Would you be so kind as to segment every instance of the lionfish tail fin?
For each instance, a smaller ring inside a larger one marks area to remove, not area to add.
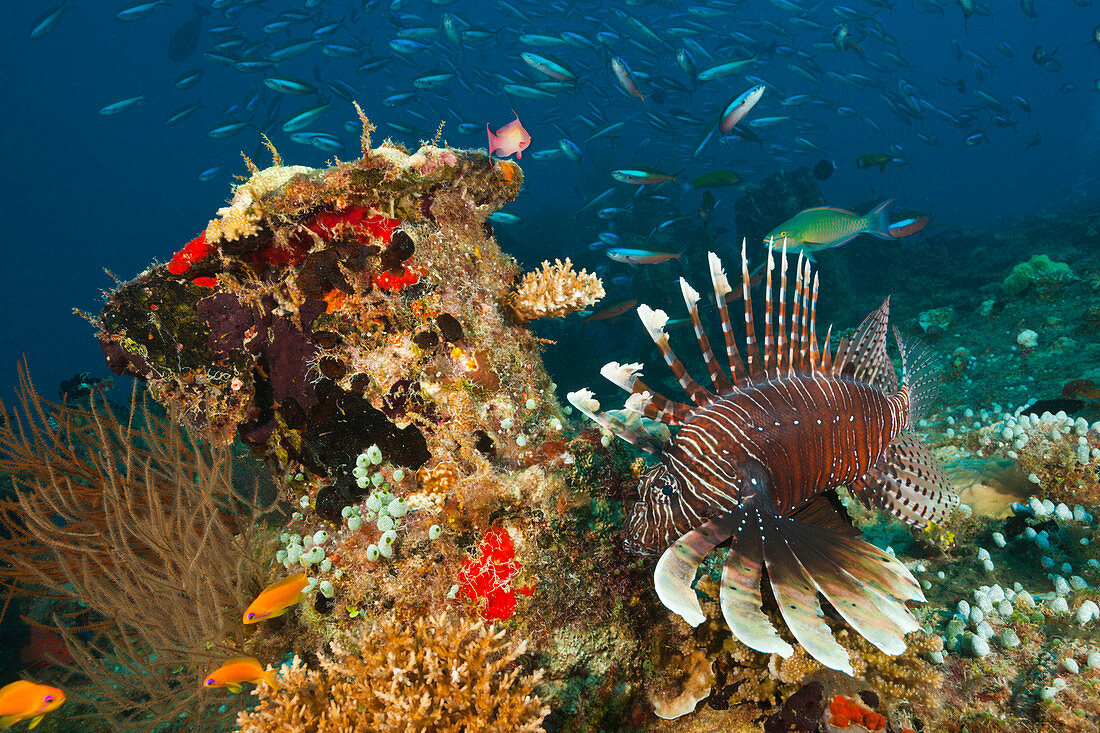
[[[632,428],[616,417],[605,412],[600,412],[600,404],[589,389],[585,388],[567,394],[568,401],[584,415],[619,438],[653,455],[659,455],[661,451],[661,444],[649,435]],[[627,402],[627,409],[642,413],[644,406],[636,403],[648,401],[648,392],[632,396]]]
[[[913,433],[905,431],[890,444],[876,468],[878,475],[878,480],[871,493],[871,502],[876,503],[896,517],[917,528],[923,528],[930,522],[943,523],[958,505],[960,500],[937,461]],[[864,489],[861,493],[868,497],[868,490]]]
[[[908,387],[910,403],[910,424],[915,424],[917,420],[926,415],[939,392],[941,384],[939,365],[934,352],[921,340],[913,338],[905,338],[895,326],[894,334],[902,360],[902,383]]]

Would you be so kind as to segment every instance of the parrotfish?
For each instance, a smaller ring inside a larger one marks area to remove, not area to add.
[[[0,688],[0,728],[8,728],[19,722],[30,719],[29,729],[35,728],[44,715],[57,709],[64,703],[66,698],[63,691],[54,687],[32,683],[25,680],[19,680]]]
[[[892,199],[880,204],[865,216],[860,216],[852,212],[832,207],[816,207],[804,210],[774,229],[765,236],[764,241],[771,249],[785,248],[793,252],[803,252],[810,258],[817,251],[842,245],[859,235],[866,233],[884,239],[894,240],[900,236],[891,231],[886,210]]]
[[[309,581],[307,574],[303,572],[280,580],[265,588],[249,606],[243,616],[243,624],[250,624],[282,615],[299,602],[305,597],[304,591]]]
[[[947,519],[959,502],[945,475],[913,431],[914,421],[933,398],[936,382],[929,351],[914,347],[897,334],[902,361],[901,381],[886,350],[890,299],[865,318],[853,337],[830,347],[830,334],[819,344],[816,323],[818,281],[808,261],[799,256],[790,289],[785,251],[778,274],[772,250],[768,252],[763,341],[758,347],[746,253],[743,244],[741,290],[746,338],[739,347],[726,300],[733,290],[717,256],[709,254],[711,280],[725,340],[726,371],[712,349],[699,314],[700,294],[681,278],[681,290],[710,379],[710,389],[695,381],[669,346],[667,313],[640,304],[638,317],[691,401],[677,403],[655,392],[641,380],[641,364],[607,363],[600,374],[630,394],[625,410],[678,429],[673,437],[663,441],[602,409],[589,389],[568,394],[569,403],[602,427],[661,460],[639,478],[639,498],[627,522],[627,549],[640,554],[661,554],[654,571],[654,585],[661,603],[695,627],[707,619],[692,583],[707,555],[728,539],[730,544],[719,586],[719,602],[726,624],[739,640],[756,651],[790,657],[795,647],[780,635],[765,608],[760,586],[769,585],[778,615],[807,654],[829,668],[854,675],[848,652],[832,636],[818,598],[823,596],[845,622],[885,654],[896,655],[906,650],[905,635],[921,628],[906,602],[925,600],[921,587],[901,561],[860,538],[835,492],[842,485],[863,504],[878,506],[916,528]]]
[[[235,694],[240,693],[242,689],[242,682],[258,683],[263,680],[272,688],[278,688],[277,674],[275,669],[264,670],[259,661],[252,657],[242,657],[228,660],[217,669],[206,677],[203,683],[204,687],[224,686]]]
[[[532,139],[530,135],[524,128],[517,115],[515,120],[497,130],[496,134],[490,131],[488,123],[485,125],[488,136],[489,150],[490,157],[495,153],[503,157],[515,154],[518,159],[522,159],[522,153],[531,143]]]

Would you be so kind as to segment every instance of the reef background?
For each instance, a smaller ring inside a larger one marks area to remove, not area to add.
[[[484,218],[520,192],[519,166],[432,143],[413,153],[391,143],[371,149],[366,127],[362,158],[321,170],[276,163],[251,175],[196,240],[111,292],[95,320],[107,362],[115,372],[140,377],[169,415],[220,448],[243,444],[264,461],[287,521],[256,538],[257,572],[225,581],[239,601],[205,605],[216,621],[151,668],[147,640],[95,605],[96,621],[121,630],[112,644],[135,643],[116,682],[152,669],[193,711],[182,729],[232,729],[235,709],[256,702],[252,696],[195,698],[202,671],[216,661],[211,649],[255,654],[301,683],[281,693],[260,689],[261,714],[273,720],[417,720],[417,698],[468,700],[486,729],[611,730],[812,730],[838,696],[885,716],[889,730],[1095,730],[1100,656],[1087,603],[1096,599],[1095,521],[1100,450],[1094,387],[1081,380],[1096,378],[1097,212],[1035,220],[1001,234],[946,233],[909,248],[858,243],[823,256],[822,310],[834,323],[854,325],[879,299],[849,272],[878,261],[895,293],[893,319],[906,333],[922,332],[948,359],[942,407],[918,424],[963,489],[971,510],[919,537],[887,518],[851,507],[866,534],[904,559],[926,583],[925,625],[900,658],[886,657],[838,625],[834,630],[856,660],[857,680],[830,672],[800,653],[786,660],[750,651],[731,639],[716,610],[718,555],[698,583],[710,621],[694,630],[663,608],[652,590],[652,562],[621,550],[621,525],[644,462],[566,412],[540,354],[574,354],[566,378],[592,380],[605,360],[629,360],[609,335],[634,323],[587,324],[584,350],[545,342],[529,329],[516,260],[501,252]],[[147,727],[163,710],[163,700],[134,697],[132,706],[105,706],[80,654],[73,655],[73,702],[45,719],[43,730],[70,730],[74,714],[113,709],[111,729]],[[271,579],[271,555],[287,569],[306,565],[317,584],[290,614],[257,627],[239,627],[240,604]],[[346,687],[348,669],[395,679],[386,650],[416,648],[426,621],[457,639],[400,672],[413,681],[352,711],[339,703],[368,693]],[[447,659],[480,659],[486,648],[502,663],[444,690],[428,680]],[[991,273],[988,281],[922,277],[945,250]],[[1030,395],[1079,401],[1055,404],[1045,419],[1019,417]],[[18,611],[49,627],[58,606],[21,598]],[[583,287],[583,277],[557,269],[569,287],[534,289],[563,299]],[[6,568],[26,546],[4,541],[0,549]],[[160,440],[174,428],[154,425],[141,440]],[[656,296],[671,269],[650,270]],[[499,624],[500,640],[487,637],[478,619]],[[536,332],[550,338],[569,326],[549,324]],[[304,693],[320,684],[335,691],[320,699]],[[74,648],[89,641],[73,630],[67,640]]]

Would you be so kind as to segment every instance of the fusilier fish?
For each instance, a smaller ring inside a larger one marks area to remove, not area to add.
[[[109,116],[119,114],[135,107],[139,104],[148,101],[143,93],[136,96],[120,100],[107,105],[98,110],[100,115]]]
[[[762,97],[766,88],[764,85],[757,85],[744,92],[729,103],[723,111],[719,121],[719,131],[724,135],[729,133],[752,109]]]

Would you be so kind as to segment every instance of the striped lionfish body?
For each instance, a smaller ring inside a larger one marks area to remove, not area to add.
[[[769,249],[763,345],[759,349],[750,298],[748,264],[742,247],[742,282],[746,336],[742,354],[735,339],[726,300],[732,290],[717,256],[709,254],[711,276],[725,341],[729,372],[718,364],[702,326],[697,305],[700,296],[681,278],[681,286],[714,391],[695,382],[671,349],[664,330],[667,314],[639,305],[639,317],[693,404],[677,403],[650,390],[640,379],[641,364],[607,364],[600,373],[629,392],[625,414],[659,420],[679,429],[663,444],[614,415],[602,411],[588,389],[569,394],[569,401],[590,418],[622,438],[662,459],[639,480],[640,499],[629,518],[627,548],[642,554],[662,553],[655,570],[655,587],[663,603],[694,626],[706,620],[691,584],[704,557],[722,542],[730,541],[719,594],[725,622],[743,643],[760,651],[788,656],[794,651],[762,610],[761,584],[765,574],[780,613],[793,637],[823,665],[852,674],[848,653],[836,642],[824,620],[819,598],[824,597],[846,622],[884,652],[897,655],[905,649],[904,634],[919,628],[905,601],[925,601],[921,589],[907,569],[891,555],[860,539],[834,493],[842,485],[863,502],[882,507],[915,527],[945,518],[959,501],[939,467],[910,429],[912,413],[934,392],[927,352],[915,352],[896,335],[904,366],[901,385],[886,351],[889,299],[866,318],[850,341],[842,339],[833,351],[828,333],[820,349],[816,332],[817,279],[800,255],[788,314],[787,259],[784,250],[777,298],[773,299],[774,256]]]

